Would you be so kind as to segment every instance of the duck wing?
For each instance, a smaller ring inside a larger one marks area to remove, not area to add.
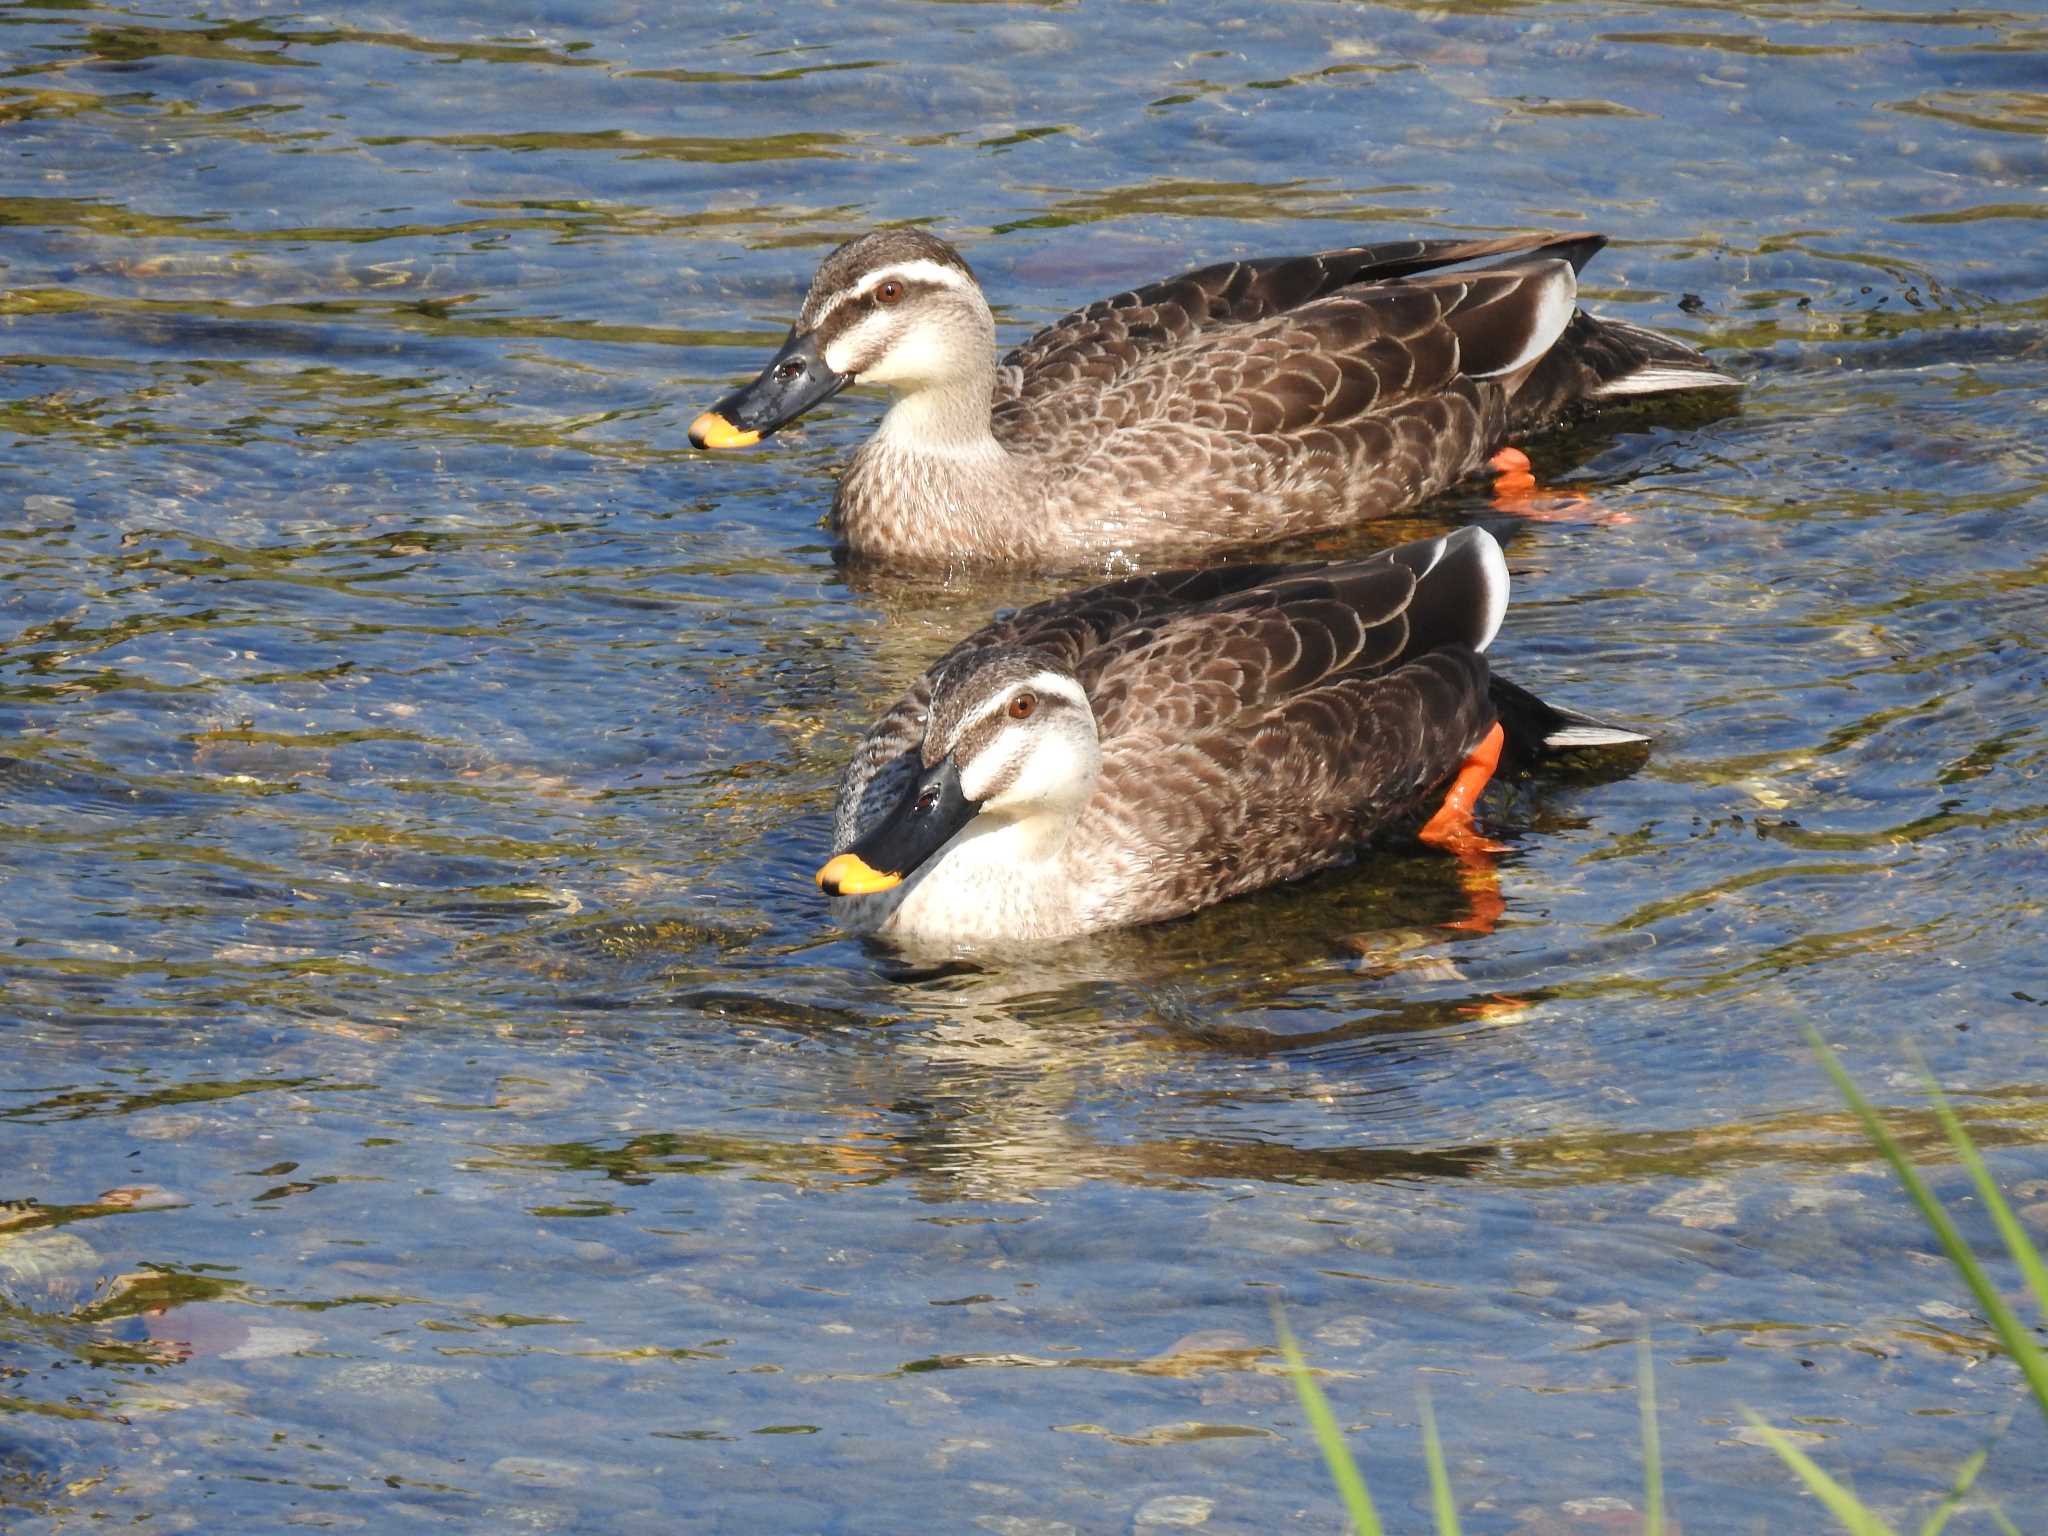
[[[1472,528],[1345,565],[1297,568],[1255,587],[1120,634],[1085,659],[1081,671],[1096,709],[1105,758],[1099,790],[1075,836],[1106,852],[1101,885],[1121,921],[1141,921],[1186,911],[1340,861],[1382,825],[1422,809],[1497,720],[1484,651],[1505,613],[1508,577],[1497,543],[1481,529]]]
[[[1350,289],[1260,320],[1194,329],[1168,345],[1148,345],[1106,379],[1076,375],[1066,386],[1037,394],[1028,413],[1012,413],[1010,445],[1065,461],[1070,472],[1081,473],[1095,460],[1127,461],[1161,445],[1193,439],[1212,455],[1246,439],[1297,439],[1303,448],[1342,453],[1347,441],[1329,434],[1390,414],[1404,403],[1440,395],[1460,378],[1499,379],[1509,386],[1561,336],[1574,311],[1577,284],[1570,263],[1555,259],[1453,274],[1435,274]],[[1245,443],[1261,456],[1282,450],[1281,441]]]
[[[996,646],[1028,645],[1071,670],[1112,637],[1155,618],[1226,599],[1294,568],[1283,564],[1247,564],[1204,570],[1181,570],[1128,578],[1045,600],[1004,616],[959,642],[942,656],[869,729],[842,773],[836,800],[834,850],[844,850],[892,811],[920,772],[917,761],[935,682],[949,669]]]
[[[1607,242],[1602,235],[1535,234],[1469,240],[1417,239],[1369,244],[1308,255],[1220,263],[1100,300],[1061,318],[1006,355],[1000,363],[997,412],[999,436],[1006,417],[1029,414],[1016,408],[1080,385],[1097,388],[1114,382],[1154,353],[1173,349],[1205,330],[1225,330],[1267,320],[1359,286],[1403,279],[1448,266],[1495,257],[1538,254],[1565,259],[1575,271]]]
[[[1426,810],[1495,721],[1485,656],[1461,644],[1439,648],[1384,672],[1339,674],[1249,715],[1180,736],[1147,728],[1123,733],[1105,745],[1101,785],[1073,836],[1098,849],[1105,916],[1124,923],[1176,915],[1341,862],[1380,827]]]
[[[945,672],[996,646],[1028,646],[1075,673],[1089,691],[1106,749],[1123,732],[1187,733],[1239,717],[1259,704],[1282,699],[1343,672],[1369,674],[1443,643],[1481,648],[1491,640],[1506,606],[1507,572],[1496,541],[1476,526],[1341,565],[1243,564],[1127,578],[1033,604],[970,635],[944,654],[876,721],[855,749],[842,775],[836,800],[834,850],[843,850],[892,811],[919,774],[918,754],[935,685]]]
[[[1235,596],[1131,626],[1084,658],[1076,671],[1088,692],[1105,750],[1123,734],[1186,735],[1225,725],[1348,671],[1376,673],[1397,662],[1410,640],[1405,614],[1416,585],[1412,573],[1393,563],[1376,561],[1357,567],[1294,573]]]
[[[1123,732],[1190,733],[1240,720],[1340,678],[1376,676],[1444,646],[1483,651],[1498,631],[1508,599],[1508,573],[1499,545],[1485,530],[1471,526],[1446,536],[1401,545],[1360,561],[1278,567],[1224,567],[1251,577],[1205,598],[1158,610],[1126,625],[1071,664],[1089,694],[1105,746]]]
[[[1094,537],[1133,551],[1247,530],[1265,539],[1375,516],[1428,496],[1472,472],[1507,433],[1513,392],[1558,340],[1575,314],[1576,281],[1569,261],[1544,258],[1514,266],[1425,275],[1343,290],[1266,320],[1193,332],[1174,346],[1151,348],[1108,385],[1080,384],[1040,397],[1012,421],[1011,450],[1037,458],[1060,499],[1100,519]],[[1178,487],[1201,485],[1200,505],[1190,509]]]

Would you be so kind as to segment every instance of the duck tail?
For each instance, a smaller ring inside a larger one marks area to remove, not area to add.
[[[1739,380],[1716,370],[1700,351],[1668,335],[1622,321],[1581,314],[1592,334],[1585,343],[1584,357],[1598,377],[1588,394],[1595,399],[1609,399],[1710,388],[1740,388]]]
[[[1526,759],[1563,751],[1644,744],[1652,740],[1647,734],[1612,724],[1571,709],[1547,703],[1529,691],[1495,674],[1489,680],[1489,695],[1504,729],[1508,744],[1518,757]]]
[[[1715,369],[1707,357],[1686,343],[1653,330],[1577,310],[1551,350],[1514,393],[1511,408],[1515,430],[1527,430],[1556,418],[1574,405],[1694,391],[1740,388],[1740,381]]]

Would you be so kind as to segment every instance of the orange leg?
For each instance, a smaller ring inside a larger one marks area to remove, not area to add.
[[[1459,879],[1469,905],[1466,917],[1445,923],[1445,928],[1482,936],[1493,933],[1506,908],[1497,868],[1491,854],[1479,853],[1460,854]],[[1501,844],[1482,839],[1488,849],[1500,850]]]
[[[1504,741],[1504,730],[1498,721],[1462,763],[1441,805],[1418,834],[1421,841],[1447,850],[1462,858],[1508,851],[1505,846],[1481,835],[1473,823],[1473,812],[1479,797],[1497,769]]]
[[[1492,499],[1497,510],[1520,512],[1533,505],[1537,490],[1532,462],[1524,451],[1511,447],[1503,447],[1486,462],[1496,475]]]
[[[1497,474],[1492,497],[1494,509],[1536,521],[1585,521],[1604,524],[1633,522],[1629,514],[1602,510],[1589,497],[1573,492],[1540,491],[1530,458],[1518,448],[1503,447],[1486,462]]]

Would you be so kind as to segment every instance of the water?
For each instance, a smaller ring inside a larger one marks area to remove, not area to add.
[[[564,2],[492,15],[435,1],[311,14],[41,3],[0,6],[0,355],[0,969],[0,1511],[7,1530],[906,1531],[1335,1530],[1339,1516],[1271,1344],[1280,1300],[1402,1529],[1419,1523],[1418,1392],[1433,1398],[1469,1531],[1532,1536],[1631,1529],[1639,1486],[1633,1340],[1654,1342],[1674,1511],[1689,1530],[1811,1531],[1822,1519],[1740,1417],[1754,1406],[1902,1521],[1931,1510],[1965,1455],[1993,1446],[1980,1489],[2024,1524],[2048,1495],[2042,1430],[1987,1332],[1811,1061],[1801,1028],[1816,1025],[1931,1155],[1912,1053],[1947,1081],[2038,1233],[2048,1215],[2044,936],[2048,24],[2021,10],[1762,3],[610,6]],[[1407,854],[1035,962],[919,970],[829,930],[812,886],[842,754],[910,671],[990,610],[1058,587],[1040,579],[951,588],[835,568],[820,515],[880,401],[851,393],[755,454],[691,455],[689,418],[768,355],[823,248],[882,219],[930,219],[966,245],[1013,339],[1081,300],[1207,260],[1418,232],[1586,226],[1617,237],[1586,281],[1597,309],[1690,336],[1751,382],[1738,412],[1622,415],[1537,448],[1539,469],[1594,502],[1552,522],[1496,514],[1481,487],[1335,545],[1361,550],[1478,519],[1506,539],[1518,594],[1498,651],[1510,676],[1659,734],[1639,772],[1531,780],[1488,802],[1513,849],[1490,892],[1441,859]],[[1451,926],[1498,897],[1493,932]]]

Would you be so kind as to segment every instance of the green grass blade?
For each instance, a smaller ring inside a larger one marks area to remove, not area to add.
[[[1993,1507],[1989,1512],[1993,1520],[1999,1527],[2003,1536],[2024,1536],[2000,1508]]]
[[[2001,1343],[2019,1367],[2043,1412],[2048,1414],[2048,1362],[2028,1331],[1998,1292],[1938,1200],[1932,1194],[1870,1103],[1863,1097],[1817,1031],[1808,1028],[1808,1036],[1822,1064],[1863,1125],[1866,1133],[1891,1165],[1950,1260],[1964,1280],[1983,1315],[1990,1321]]]
[[[1358,1536],[1385,1536],[1363,1478],[1345,1443],[1342,1431],[1302,1356],[1294,1338],[1276,1306],[1274,1317],[1277,1339],[1295,1389],[1322,1452],[1329,1473]]]
[[[1663,1489],[1660,1436],[1657,1415],[1652,1351],[1648,1335],[1643,1334],[1638,1343],[1639,1397],[1644,1476],[1644,1536],[1664,1536]]]
[[[1933,1107],[2014,1260],[2025,1277],[2039,1313],[2048,1318],[2048,1264],[2018,1220],[1988,1171],[1963,1125],[1929,1073],[1927,1083]]]
[[[1980,1449],[1964,1462],[1959,1470],[1944,1501],[1920,1528],[1919,1536],[1938,1536],[1966,1498],[1988,1457],[1988,1450]]]
[[[1768,1424],[1752,1411],[1743,1410],[1749,1422],[1852,1536],[1892,1536],[1889,1527],[1844,1487],[1818,1466],[1783,1433]]]
[[[1460,1536],[1460,1529],[1447,1471],[1431,1405],[1426,1394],[1419,1400],[1425,1450],[1438,1536]]]

